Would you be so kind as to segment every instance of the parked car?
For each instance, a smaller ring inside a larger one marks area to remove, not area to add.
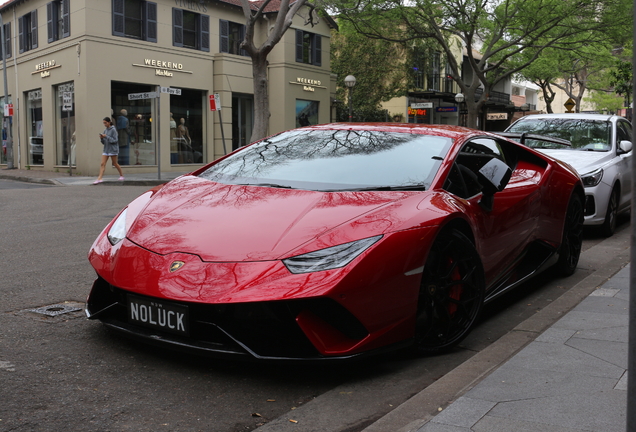
[[[188,175],[184,175],[135,199],[109,223],[93,244],[88,257],[97,274],[86,305],[86,315],[126,335],[154,344],[215,355],[235,355],[243,358],[313,360],[347,359],[409,345],[425,353],[441,352],[459,343],[472,328],[483,305],[552,265],[565,276],[575,272],[581,250],[584,194],[581,180],[573,169],[535,150],[493,134],[459,127],[398,124],[341,123],[306,127],[277,134],[240,149]]]
[[[616,228],[617,215],[631,208],[632,127],[630,123],[622,117],[613,115],[581,114],[544,114],[542,115],[530,115],[523,117],[511,125],[505,132],[538,134],[562,138],[570,142],[570,146],[529,139],[525,140],[525,144],[544,153],[568,163],[576,169],[583,180],[586,195],[585,206],[585,225],[600,226],[604,235],[611,236]]]

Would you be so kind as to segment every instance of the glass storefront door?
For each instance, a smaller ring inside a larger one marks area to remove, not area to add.
[[[296,99],[296,127],[300,127],[305,126],[314,125],[318,124],[319,101],[312,101]]]
[[[44,153],[42,105],[42,93],[41,89],[26,92],[26,101],[27,123],[28,165],[43,165],[44,161],[43,157]]]
[[[199,90],[181,89],[181,95],[170,95],[170,164],[202,163],[207,160],[206,155],[206,121],[205,116],[206,92]]]
[[[56,144],[56,164],[66,166],[75,165],[76,157],[76,150],[75,127],[74,82],[70,82],[59,85],[55,87],[55,100]]]
[[[253,95],[233,93],[232,98],[232,150],[235,150],[242,146],[249,144],[251,141],[251,134],[253,129],[254,117],[254,104]]]

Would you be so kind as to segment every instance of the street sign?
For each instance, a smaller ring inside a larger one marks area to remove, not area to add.
[[[410,107],[414,109],[422,109],[433,108],[433,103],[431,102],[426,102],[422,103],[411,103]]]
[[[217,92],[217,94],[211,95],[209,96],[210,108],[211,111],[221,111],[220,96]]]
[[[72,92],[63,92],[62,94],[62,98],[63,102],[62,111],[72,111],[73,107],[72,98]]]
[[[157,98],[159,93],[155,92],[145,92],[143,93],[138,93],[128,94],[128,100],[139,100]]]
[[[573,112],[572,110],[576,105],[576,104],[571,97],[564,103],[564,107],[569,111],[566,112]]]
[[[7,117],[12,117],[14,114],[14,109],[13,104],[5,104],[4,107],[4,116]]]
[[[180,95],[182,94],[182,90],[177,88],[165,87],[160,87],[161,93],[167,93],[173,95]]]

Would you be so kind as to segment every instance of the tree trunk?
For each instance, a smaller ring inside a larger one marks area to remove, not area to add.
[[[268,63],[265,56],[259,55],[252,58],[252,62],[254,85],[254,124],[250,140],[251,143],[267,136],[270,116],[269,103],[268,83],[267,72]]]

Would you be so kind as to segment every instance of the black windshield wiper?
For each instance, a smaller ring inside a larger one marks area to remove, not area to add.
[[[422,191],[426,190],[426,185],[407,185],[405,186],[376,186],[360,188],[335,189],[331,190],[323,190],[323,192],[349,192],[372,191],[396,191],[417,190]]]
[[[236,185],[242,185],[257,186],[264,187],[279,188],[292,189],[292,187],[287,185],[283,185],[272,183],[242,183]]]

